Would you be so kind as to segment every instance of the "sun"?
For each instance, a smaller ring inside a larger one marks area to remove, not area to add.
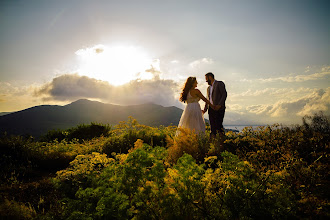
[[[79,58],[79,64],[78,73],[83,75],[101,80],[107,81],[111,84],[116,86],[125,84],[132,80],[137,79],[150,79],[153,77],[151,73],[144,71],[152,67],[155,61],[148,56],[148,55],[142,48],[135,46],[115,45],[111,46],[99,45],[95,45],[95,46],[88,48],[77,50],[76,54]]]

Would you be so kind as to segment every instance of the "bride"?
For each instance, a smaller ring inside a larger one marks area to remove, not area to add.
[[[199,103],[198,103],[201,98],[204,102],[205,102],[212,108],[216,107],[215,106],[211,104],[209,100],[206,99],[198,89],[196,89],[198,83],[197,82],[196,77],[189,77],[186,81],[182,92],[180,97],[180,101],[185,103],[186,101],[188,105],[186,105],[181,117],[178,127],[180,128],[184,128],[189,129],[194,132],[198,134],[201,133],[205,133],[205,123],[202,111]]]

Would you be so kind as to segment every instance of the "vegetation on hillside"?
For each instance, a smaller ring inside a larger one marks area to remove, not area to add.
[[[39,142],[30,137],[10,136],[4,135],[0,140],[0,216],[4,219],[266,219],[329,219],[329,159],[330,127],[329,118],[320,113],[302,118],[304,124],[289,128],[277,125],[259,127],[255,129],[248,127],[239,133],[226,132],[225,151],[220,152],[214,144],[209,142],[209,132],[202,136],[183,130],[176,136],[177,127],[151,127],[139,124],[132,118],[113,127],[100,124],[81,125],[67,130],[50,131]]]

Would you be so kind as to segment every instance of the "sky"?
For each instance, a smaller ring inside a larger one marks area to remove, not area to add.
[[[178,1],[138,0],[95,1],[73,0],[44,1],[38,0],[1,0],[0,5],[0,112],[12,112],[38,105],[64,105],[82,98],[120,105],[132,105],[151,102],[165,106],[176,106],[183,109],[185,104],[179,102],[179,95],[187,77],[194,76],[198,78],[198,88],[205,96],[207,87],[204,76],[208,72],[213,72],[216,79],[224,82],[228,93],[224,125],[258,125],[278,123],[288,125],[300,123],[303,116],[321,112],[330,116],[330,12],[330,2],[318,0],[248,0],[182,0]]]

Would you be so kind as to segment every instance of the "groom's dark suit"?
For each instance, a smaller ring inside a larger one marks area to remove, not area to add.
[[[207,98],[211,101],[212,98],[213,103],[211,102],[214,106],[219,105],[222,107],[218,110],[215,110],[211,108],[206,104],[204,109],[205,113],[208,109],[209,111],[209,117],[211,129],[211,135],[215,135],[219,132],[224,133],[223,124],[223,120],[225,113],[225,107],[226,109],[225,103],[227,96],[227,92],[225,88],[225,84],[221,81],[217,81],[215,80],[212,87],[213,87],[212,92],[212,97],[210,97],[210,90],[211,86],[208,87],[207,92]]]

